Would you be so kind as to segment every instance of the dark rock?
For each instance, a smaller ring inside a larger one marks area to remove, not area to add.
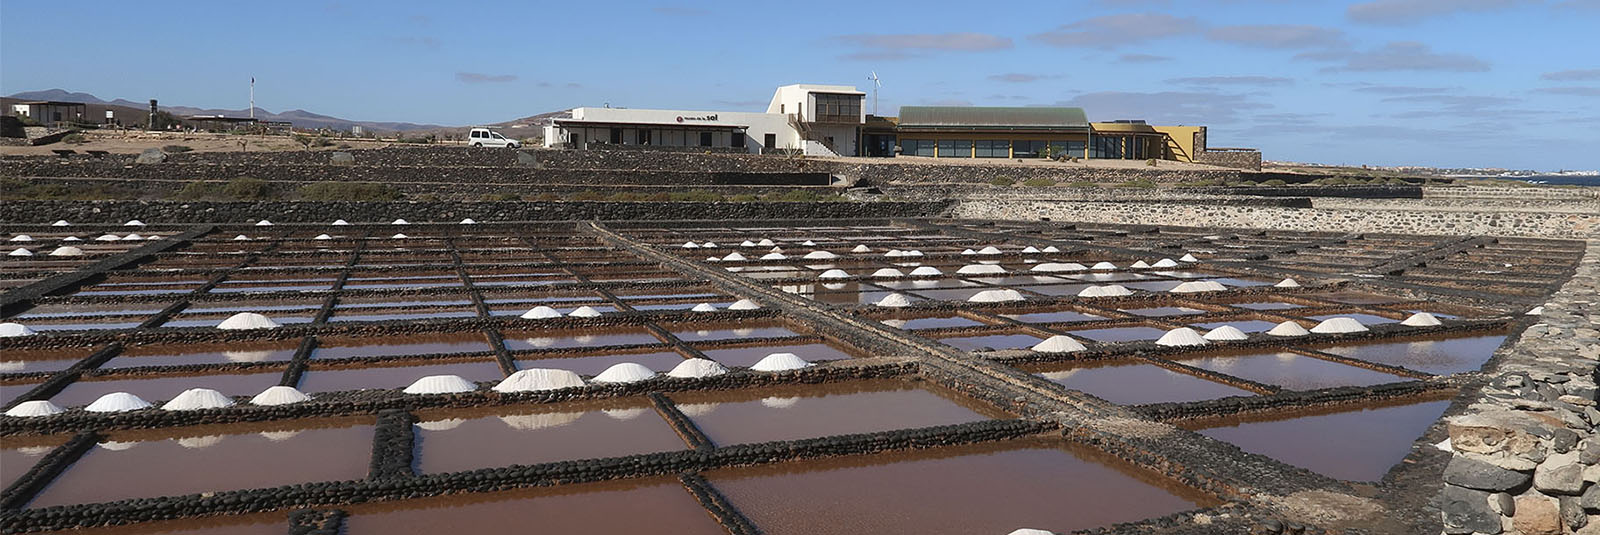
[[[1576,530],[1587,525],[1588,521],[1587,515],[1580,503],[1580,498],[1573,496],[1564,496],[1559,498],[1559,511],[1563,521],[1569,528]]]
[[[1527,483],[1533,477],[1529,473],[1510,470],[1463,456],[1454,456],[1446,467],[1443,476],[1445,482],[1462,487],[1490,491],[1505,491]]]
[[[1557,453],[1566,453],[1576,446],[1579,438],[1577,433],[1568,429],[1556,429],[1551,444],[1551,448]]]
[[[1446,485],[1440,497],[1440,507],[1447,533],[1469,533],[1473,532],[1495,534],[1502,532],[1500,515],[1489,509],[1488,501],[1490,493],[1451,485]]]

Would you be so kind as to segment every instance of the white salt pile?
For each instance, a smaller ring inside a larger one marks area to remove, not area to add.
[[[30,336],[36,334],[35,331],[22,324],[11,322],[0,323],[0,338]]]
[[[714,257],[716,256],[706,257],[705,261],[710,262],[720,262],[722,258]]]
[[[736,251],[734,251],[723,257],[722,258],[723,261],[744,261],[748,259]]]
[[[608,368],[594,378],[594,382],[611,383],[629,383],[641,381],[653,378],[656,374],[645,366],[635,363],[619,363]]]
[[[4,412],[6,416],[17,417],[38,417],[49,416],[60,413],[66,410],[45,400],[36,400],[21,403]]]
[[[1529,315],[1536,316],[1542,315],[1543,311],[1543,306],[1537,306],[1525,313],[1525,315]]]
[[[1248,340],[1248,335],[1237,328],[1230,325],[1226,325],[1213,329],[1204,335],[1205,339],[1213,341],[1229,341]]]
[[[903,254],[900,250],[896,249],[890,249],[889,251],[885,252],[883,256],[888,257],[895,257],[897,258],[903,256]]]
[[[1151,266],[1143,260],[1140,260],[1129,266],[1130,268],[1137,269],[1141,269],[1150,268]]]
[[[890,293],[873,304],[879,307],[906,307],[912,304],[910,299],[905,295],[898,293]]]
[[[124,240],[140,240],[144,238],[136,233],[131,233],[121,238]]]
[[[1169,291],[1173,293],[1191,293],[1228,290],[1225,286],[1215,281],[1189,281],[1180,284]]]
[[[740,246],[743,247],[755,247],[756,243],[752,241],[748,240],[744,240],[746,241],[741,242]]]
[[[1032,350],[1037,352],[1054,353],[1063,353],[1081,351],[1087,349],[1082,343],[1068,336],[1062,335],[1056,335],[1037,344],[1031,347]]]
[[[925,256],[923,252],[919,250],[907,250],[902,252],[902,257],[920,257]]]
[[[780,247],[774,246],[769,251],[771,252],[780,253],[785,251]]]
[[[671,377],[682,378],[695,378],[716,376],[728,373],[728,369],[721,364],[711,360],[698,358],[683,361],[666,374]]]
[[[681,248],[690,249],[697,248],[701,247],[698,244],[692,241],[688,241],[681,245]]]
[[[1368,331],[1369,329],[1353,318],[1341,316],[1324,320],[1309,331],[1313,333],[1326,334],[1352,333]]]
[[[271,386],[249,400],[251,404],[263,406],[272,406],[292,404],[312,400],[309,396],[291,386]]]
[[[840,269],[830,269],[820,274],[818,278],[827,279],[835,279],[848,278],[852,275],[845,271]]]
[[[1004,253],[996,247],[992,246],[987,246],[977,251],[977,254],[984,255],[999,255]]]
[[[701,244],[701,248],[715,248],[720,247],[714,242],[708,241]]]
[[[1191,254],[1186,254],[1179,258],[1178,260],[1182,262],[1187,262],[1192,263],[1197,262],[1200,260]]]
[[[978,254],[976,250],[970,249],[965,249],[959,254],[964,255],[974,255]]]
[[[1103,271],[1110,270],[1116,270],[1117,266],[1112,263],[1103,261],[1097,263],[1090,267],[1090,269],[1095,270],[1099,270]]]
[[[332,223],[332,225],[337,226],[341,226],[350,225],[350,223],[343,219],[338,219]]]
[[[590,306],[582,306],[566,314],[569,317],[579,317],[583,318],[598,317],[602,315],[602,313]]]
[[[529,310],[521,315],[520,318],[525,319],[547,319],[560,317],[563,315],[557,310],[548,306],[541,305]]]
[[[998,265],[986,264],[977,264],[960,267],[957,271],[958,274],[1003,274],[1006,272],[1004,267]]]
[[[186,390],[163,405],[161,409],[169,411],[184,411],[227,407],[235,404],[232,399],[216,390],[203,388],[195,388]]]
[[[774,260],[783,260],[788,258],[784,254],[776,252],[772,252],[762,256],[758,259],[765,261]]]
[[[265,219],[263,219],[254,224],[257,226],[273,226],[273,223]]]
[[[713,305],[709,303],[700,303],[691,308],[691,312],[715,312],[719,310]]]
[[[78,236],[69,236],[67,237],[62,239],[62,241],[69,242],[83,241],[81,240],[83,239],[76,237]]]
[[[457,375],[433,375],[420,378],[404,389],[403,392],[407,394],[443,394],[472,392],[478,388],[475,384]]]
[[[121,237],[114,234],[105,234],[95,238],[96,241],[118,241],[122,239]]]
[[[1156,268],[1166,268],[1177,267],[1179,264],[1175,261],[1169,258],[1162,258],[1156,262],[1151,265],[1151,267]]]
[[[1156,341],[1156,345],[1167,346],[1190,346],[1205,345],[1209,343],[1207,339],[1201,336],[1198,332],[1191,328],[1184,327],[1171,330],[1164,334],[1161,338]]]
[[[330,235],[326,234],[320,234],[313,239],[318,240],[330,240],[334,238]]]
[[[1428,326],[1438,326],[1442,324],[1438,318],[1430,313],[1426,312],[1419,312],[1414,314],[1402,321],[1402,325],[1417,327]]]
[[[817,251],[813,251],[808,253],[803,256],[804,259],[834,259],[838,258],[838,255],[829,251],[824,251],[821,250]]]
[[[409,238],[409,236],[405,234],[401,233],[396,233],[395,235],[391,236],[391,239],[405,239]]]
[[[1041,252],[1039,249],[1033,246],[1026,246],[1021,252],[1025,254],[1035,254]]]
[[[1005,302],[1022,301],[1026,298],[1019,292],[1011,289],[992,289],[979,292],[968,299],[968,302]]]
[[[747,299],[740,299],[729,306],[727,310],[753,310],[761,308],[759,305]]]
[[[8,256],[19,257],[24,257],[33,256],[33,253],[27,249],[23,248],[18,248],[8,253]]]
[[[1305,336],[1311,334],[1304,327],[1293,321],[1284,321],[1265,333],[1272,336],[1287,337],[1292,337]]]
[[[862,253],[871,252],[871,248],[863,244],[859,244],[850,251],[856,253]]]
[[[922,266],[911,271],[909,275],[914,276],[938,276],[944,274],[938,268],[931,266]]]
[[[159,236],[154,234],[150,234],[152,235],[149,235],[144,239],[149,240],[155,240],[159,239]]]
[[[757,241],[757,246],[768,247],[776,245],[774,241],[768,238],[764,238],[758,242]]]
[[[409,222],[404,219],[396,219],[390,224],[397,225],[406,225],[410,224]]]
[[[101,396],[83,409],[90,412],[123,412],[144,409],[151,406],[148,402],[135,395],[125,392],[115,392]]]
[[[243,330],[266,329],[273,329],[281,327],[278,323],[263,315],[256,313],[242,312],[234,315],[219,323],[215,328],[225,330]]]
[[[1006,535],[1057,535],[1053,532],[1039,529],[1027,528],[1020,528]]]
[[[1280,288],[1297,288],[1302,286],[1296,281],[1292,278],[1286,278],[1281,281],[1275,284],[1274,286]]]
[[[1076,263],[1063,263],[1048,262],[1035,265],[1031,269],[1032,271],[1049,272],[1057,272],[1080,271],[1087,270],[1086,266]]]
[[[751,367],[751,370],[758,371],[774,372],[801,369],[809,367],[813,365],[792,353],[773,353],[765,357]]]
[[[466,218],[458,223],[465,225],[477,224],[478,222],[471,218]]]
[[[146,226],[146,224],[136,219],[135,220],[131,220],[125,223],[124,222],[124,226]]]
[[[578,374],[570,370],[535,368],[517,371],[490,389],[502,393],[551,390],[584,386],[584,382]]]
[[[28,235],[24,234],[19,234],[9,239],[8,241],[15,242],[29,242],[34,241],[32,237]]]
[[[1120,285],[1105,285],[1103,286],[1091,286],[1080,291],[1077,295],[1079,297],[1111,297],[1132,295],[1132,291]]]
[[[809,247],[817,245],[814,241],[811,240],[807,240],[803,242],[800,245]]]
[[[50,226],[59,227],[70,226],[71,224],[65,220],[58,220]]]
[[[877,278],[896,278],[903,277],[906,275],[897,269],[891,268],[882,268],[876,271],[870,276]]]
[[[236,235],[233,239],[235,241],[250,241],[248,240],[252,239],[245,235],[241,234],[240,235]]]

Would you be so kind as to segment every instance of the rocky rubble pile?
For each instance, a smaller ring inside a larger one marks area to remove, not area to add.
[[[1540,322],[1528,328],[1479,397],[1462,415],[1449,419],[1449,448],[1455,453],[1444,473],[1444,488],[1438,498],[1446,534],[1600,534],[1600,437],[1596,433],[1600,412],[1597,408],[1596,366],[1600,355],[1600,242],[1592,239],[1574,277],[1544,305]]]

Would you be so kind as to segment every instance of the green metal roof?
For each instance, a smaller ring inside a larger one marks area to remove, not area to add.
[[[1090,126],[1083,108],[1057,107],[984,107],[962,106],[905,106],[900,108],[899,128],[903,130],[991,130],[1014,131],[1090,131]]]

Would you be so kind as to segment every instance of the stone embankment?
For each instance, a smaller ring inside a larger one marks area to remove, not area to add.
[[[1449,448],[1454,454],[1444,473],[1444,484],[1438,498],[1445,534],[1485,534],[1518,533],[1525,535],[1600,534],[1600,437],[1596,433],[1600,412],[1597,408],[1596,365],[1600,355],[1600,240],[1590,240],[1576,273],[1543,307],[1538,323],[1527,328],[1513,348],[1492,372],[1496,374],[1465,412],[1449,420]]]
[[[1262,206],[1238,206],[1150,202],[969,200],[958,202],[951,212],[953,217],[973,219],[1070,221],[1094,223],[1120,223],[1137,222],[1142,224],[1234,228],[1264,228],[1295,231],[1356,232],[1438,235],[1468,235],[1581,239],[1600,236],[1600,213],[1559,213],[1455,211],[1425,209],[1293,208]]]

